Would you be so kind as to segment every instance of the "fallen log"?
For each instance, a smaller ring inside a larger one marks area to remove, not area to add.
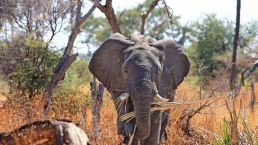
[[[63,144],[74,145],[87,145],[88,143],[88,138],[84,131],[79,128],[79,123],[75,123],[69,120],[63,119],[48,119],[44,120],[39,120],[22,126],[10,132],[0,132],[0,145],[23,145],[28,144],[39,145],[48,144],[59,145]]]

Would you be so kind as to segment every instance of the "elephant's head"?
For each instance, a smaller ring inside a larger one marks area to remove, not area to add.
[[[134,106],[137,129],[134,137],[139,140],[142,140],[148,137],[150,132],[150,109],[152,100],[158,93],[159,87],[167,87],[175,89],[180,85],[189,71],[190,63],[187,57],[179,45],[171,40],[164,40],[158,41],[146,35],[141,35],[131,34],[128,39],[119,33],[115,33],[106,40],[93,55],[89,65],[89,69],[98,80],[103,83],[106,88],[110,90],[124,90],[129,94]]]

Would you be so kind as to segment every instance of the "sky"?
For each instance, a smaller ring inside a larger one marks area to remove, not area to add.
[[[179,20],[182,25],[186,24],[189,22],[197,20],[202,18],[205,14],[216,13],[218,17],[222,19],[227,17],[227,19],[235,22],[236,16],[236,4],[237,0],[165,0],[168,6],[170,6],[173,10],[173,14],[177,16],[181,16],[180,20]],[[242,0],[241,5],[241,14],[240,23],[243,24],[253,20],[258,20],[258,0]],[[145,0],[113,0],[113,7],[115,11],[119,10],[128,9],[136,6]],[[61,33],[55,37],[53,41],[54,45],[59,46],[66,46],[69,37],[69,33]],[[87,53],[87,48],[86,44],[82,44],[79,42],[85,38],[82,34],[77,36],[75,43],[74,45],[78,47],[73,51],[81,53]],[[83,9],[84,15],[92,5],[92,3],[86,0],[85,5],[84,11]],[[100,16],[105,17],[105,15],[96,8],[93,14],[96,16]],[[96,49],[93,45],[91,51],[93,51]],[[104,5],[105,0],[101,1]]]

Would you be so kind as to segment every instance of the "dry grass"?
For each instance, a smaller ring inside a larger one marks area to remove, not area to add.
[[[91,134],[91,112],[89,104],[90,94],[89,86],[83,87],[76,87],[71,91],[66,90],[55,93],[55,98],[51,105],[50,112],[47,116],[41,116],[40,109],[41,103],[40,96],[35,97],[31,102],[26,98],[20,99],[12,98],[0,109],[1,118],[0,116],[0,131],[10,131],[26,123],[45,118],[64,118],[72,120],[76,122],[82,122],[81,128],[90,136]],[[196,103],[177,110],[171,113],[171,122],[167,129],[167,140],[162,140],[162,144],[166,145],[177,144],[191,144],[209,142],[215,145],[215,141],[221,140],[225,134],[223,131],[223,119],[224,117],[229,125],[230,122],[230,111],[228,110],[226,105],[219,107],[209,107],[202,110],[201,113],[195,115],[190,121],[190,127],[198,134],[191,137],[185,135],[185,133],[175,121],[187,110],[200,107],[200,103]],[[109,98],[109,93],[105,92],[104,96],[104,101],[101,112],[100,131],[100,144],[117,144],[121,143],[123,138],[117,135],[116,123],[117,119],[116,111],[113,103]],[[236,112],[240,112],[241,115],[245,107],[245,120],[249,120],[250,128],[254,129],[258,124],[258,105],[255,106],[255,111],[251,111],[249,108],[250,96],[250,91],[247,89],[243,89],[240,94],[235,100],[235,104]],[[196,90],[191,90],[185,83],[178,88],[175,101],[178,102],[185,101],[189,102],[190,101],[198,100],[199,96]],[[218,106],[225,103],[225,100],[221,100],[213,104],[213,106]],[[216,97],[221,97],[226,96],[226,93],[215,92]],[[238,123],[238,127],[244,129],[245,127],[239,119]],[[232,100],[228,99],[229,107],[232,111]],[[256,94],[258,94],[258,85],[255,85]],[[240,100],[242,100],[242,106],[240,106]]]

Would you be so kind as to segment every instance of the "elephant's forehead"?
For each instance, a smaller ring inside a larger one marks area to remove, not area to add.
[[[127,61],[127,63],[135,64],[145,63],[146,65],[149,64],[154,64],[158,63],[159,57],[159,53],[157,49],[156,48],[146,47],[139,46],[135,46],[131,48],[126,49],[128,50],[124,52],[125,54],[125,58]]]
[[[147,35],[141,35],[135,34],[131,34],[130,36],[129,34],[129,39],[134,42],[140,44],[147,43],[145,44],[151,43],[155,41],[156,41],[156,40]]]
[[[137,44],[133,46],[126,49],[126,51],[125,49],[123,53],[127,56],[131,55],[140,57],[144,57],[149,56],[158,57],[160,53],[158,49],[155,48],[148,45],[137,45]]]

